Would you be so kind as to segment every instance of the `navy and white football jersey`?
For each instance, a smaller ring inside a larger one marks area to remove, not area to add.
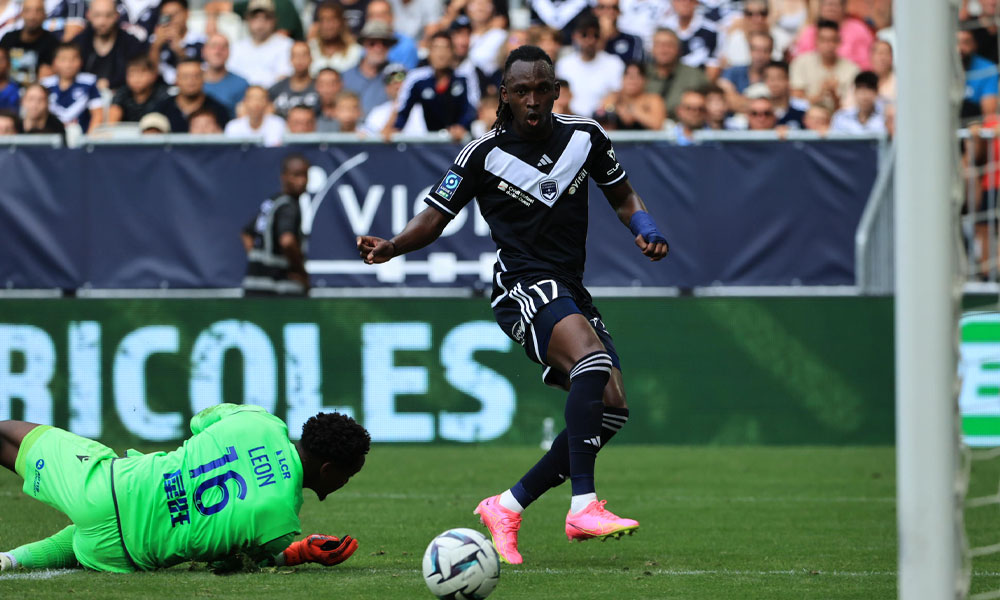
[[[44,5],[46,13],[46,18],[43,24],[43,28],[60,36],[64,30],[67,24],[71,24],[86,25],[86,11],[87,9],[85,0],[45,0]]]
[[[85,133],[88,129],[90,120],[90,110],[103,107],[102,100],[99,92],[96,87],[97,77],[89,73],[80,73],[69,87],[62,90],[59,85],[59,78],[56,74],[45,78],[40,82],[49,92],[49,111],[65,125],[77,121]]]
[[[583,277],[588,223],[588,176],[601,188],[626,181],[626,173],[616,158],[611,142],[603,129],[592,119],[555,113],[553,134],[545,140],[526,140],[510,129],[492,130],[464,147],[442,179],[433,187],[424,201],[449,217],[455,217],[474,197],[498,247],[497,280],[505,273],[504,280],[523,274],[548,274],[566,282],[577,282]]]

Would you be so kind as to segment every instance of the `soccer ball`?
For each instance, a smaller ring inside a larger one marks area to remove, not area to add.
[[[464,528],[456,528],[444,532],[433,539],[428,546],[423,557],[423,574],[425,582],[432,593],[439,598],[447,600],[484,600],[494,589],[498,582],[500,567],[499,557],[491,542],[483,535],[475,530]]]

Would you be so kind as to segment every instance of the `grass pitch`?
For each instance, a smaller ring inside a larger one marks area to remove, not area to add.
[[[639,533],[619,541],[568,543],[562,529],[568,502],[568,484],[549,493],[527,511],[520,536],[525,565],[503,567],[495,599],[713,599],[894,598],[896,594],[896,544],[894,456],[892,448],[789,448],[612,446],[602,451],[598,464],[598,489],[614,512],[641,520]],[[29,573],[0,576],[0,598],[291,598],[430,599],[420,573],[420,561],[428,540],[445,529],[462,526],[483,530],[471,512],[479,500],[510,485],[541,453],[531,448],[375,446],[363,471],[343,489],[320,504],[309,491],[301,514],[304,533],[352,534],[360,540],[360,549],[347,563],[330,569],[312,565],[219,577],[205,570],[204,565],[184,564],[161,572],[120,575],[75,571]],[[68,523],[64,516],[20,493],[20,479],[5,471],[0,474],[0,547],[6,549],[49,535]],[[995,508],[967,514],[975,546],[1000,542]],[[990,557],[976,560],[973,591],[1000,588],[1000,560]],[[1000,476],[998,464],[978,464],[972,487],[995,492]]]

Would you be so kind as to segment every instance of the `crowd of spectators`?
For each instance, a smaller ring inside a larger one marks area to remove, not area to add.
[[[555,110],[595,118],[607,129],[674,132],[679,144],[691,143],[696,130],[769,130],[810,129],[822,132],[891,132],[895,89],[891,0],[527,0],[515,5],[506,0],[125,0],[65,0],[56,6],[45,0],[0,0],[0,133],[62,132],[67,128],[97,135],[126,131],[258,136],[275,146],[289,133],[339,132],[379,139],[401,132],[412,134],[441,131],[457,140],[486,131],[493,123],[506,53],[522,44],[540,45],[553,59],[562,91]],[[967,77],[963,116],[997,112],[997,0],[966,0],[957,42]]]

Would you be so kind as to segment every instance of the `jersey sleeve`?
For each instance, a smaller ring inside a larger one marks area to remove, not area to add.
[[[605,131],[595,123],[596,129],[592,134],[592,145],[587,167],[595,183],[600,187],[610,186],[626,180],[626,172],[617,159],[611,142]]]
[[[449,169],[425,197],[424,202],[441,212],[449,218],[453,218],[475,197],[477,180],[476,171],[482,169],[482,158],[475,152],[483,138],[479,138],[465,146]]]

